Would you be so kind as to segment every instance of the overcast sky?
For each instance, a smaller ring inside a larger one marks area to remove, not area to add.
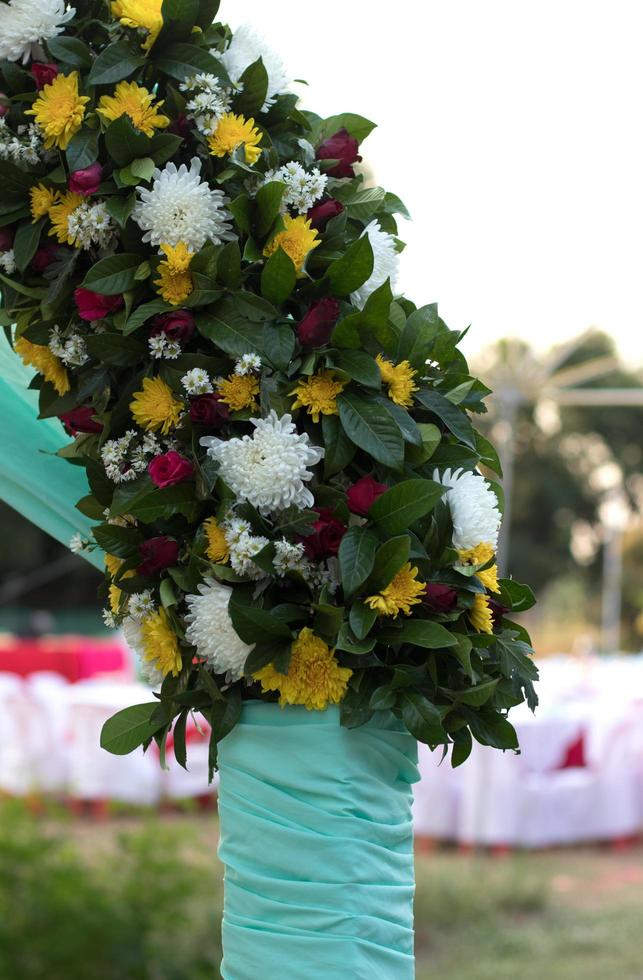
[[[467,344],[470,352],[503,335],[522,335],[543,346],[571,337],[593,324],[613,333],[628,361],[643,362],[642,298],[643,170],[643,63],[641,56],[643,5],[636,0],[395,0],[332,0],[304,4],[290,0],[222,0],[221,16],[234,27],[246,20],[254,24],[281,54],[292,76],[307,78],[310,87],[302,90],[305,105],[325,116],[350,109],[380,124],[363,148],[381,184],[402,196],[413,215],[413,223],[402,222],[401,235],[409,244],[402,261],[402,287],[417,304],[438,300],[443,317],[454,329],[473,324]]]

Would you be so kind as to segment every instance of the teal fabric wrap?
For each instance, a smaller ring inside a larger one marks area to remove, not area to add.
[[[221,824],[219,855],[225,867],[222,977],[226,980],[411,980],[414,975],[413,924],[414,879],[410,785],[417,780],[417,744],[390,712],[380,712],[364,727],[349,730],[341,727],[337,707],[322,712],[251,701],[243,706],[241,720],[220,745],[219,807]]]
[[[0,334],[0,498],[23,516],[65,545],[76,531],[88,537],[93,523],[76,509],[75,503],[89,492],[84,469],[53,455],[70,440],[58,419],[38,419],[38,392],[27,388],[34,372],[25,367],[9,345],[4,335]],[[81,552],[83,556],[98,568],[103,568],[103,553],[97,550],[91,553]]]

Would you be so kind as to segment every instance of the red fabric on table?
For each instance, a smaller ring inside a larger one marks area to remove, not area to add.
[[[59,674],[72,683],[103,673],[129,672],[128,658],[121,644],[112,640],[103,640],[70,635],[66,636],[54,636],[30,639],[8,637],[0,638],[0,672],[6,672],[25,677],[40,671],[49,671]]]
[[[557,768],[560,770],[571,768],[586,768],[587,764],[585,748],[585,736],[582,732],[567,748],[561,764]]]

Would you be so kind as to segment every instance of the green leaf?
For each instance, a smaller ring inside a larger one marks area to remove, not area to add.
[[[228,204],[228,209],[232,214],[240,231],[245,234],[249,234],[251,230],[251,202],[248,194],[241,194]]]
[[[290,642],[286,644],[283,639],[275,639],[264,643],[257,643],[247,657],[244,665],[243,672],[246,677],[250,677],[269,664],[282,654],[286,652],[290,652]]]
[[[97,160],[99,148],[98,143],[98,132],[87,129],[81,129],[72,139],[65,153],[69,170],[72,172],[84,169],[90,166]]]
[[[390,488],[375,501],[369,511],[369,518],[376,522],[385,534],[393,536],[407,529],[418,520],[430,512],[446,491],[442,485],[431,480],[419,479],[410,479]]]
[[[88,69],[92,63],[91,55],[88,46],[77,38],[66,36],[58,36],[47,39],[47,47],[51,56],[57,61],[61,62],[65,65],[73,68]]]
[[[142,535],[136,528],[122,527],[115,525],[100,525],[92,529],[92,533],[98,545],[107,553],[123,558],[128,558],[138,554],[138,548],[142,540]],[[90,484],[94,493],[101,499],[100,495],[96,494],[96,489],[90,479]]]
[[[324,465],[324,475],[326,479],[344,470],[353,458],[357,450],[356,446],[345,434],[338,417],[334,415],[322,415],[322,425],[323,443],[325,448]]]
[[[499,585],[501,589],[499,599],[500,603],[506,606],[513,612],[523,612],[533,607],[536,602],[535,596],[529,586],[517,582],[511,579],[499,579]]]
[[[20,272],[24,272],[34,255],[38,247],[42,230],[46,220],[46,216],[34,224],[30,222],[22,225],[17,229],[14,240],[13,248],[16,265]]]
[[[234,686],[226,692],[225,700],[213,704],[208,716],[212,728],[209,747],[209,780],[212,781],[213,772],[217,765],[217,750],[218,744],[234,727],[238,721],[241,713],[242,703],[241,692],[238,686]]]
[[[392,627],[382,630],[379,636],[380,641],[392,645],[400,645],[404,643],[427,649],[439,649],[456,646],[457,641],[454,635],[442,625],[428,620],[416,619],[410,619],[403,622],[400,628]]]
[[[239,357],[244,354],[257,352],[261,347],[263,335],[262,327],[254,323],[245,322],[240,318],[231,315],[228,319],[222,319],[228,314],[224,310],[221,316],[211,313],[204,312],[197,315],[196,320],[197,329],[201,335],[209,339],[221,350],[233,357]]]
[[[396,361],[408,360],[416,370],[423,370],[432,344],[439,329],[439,318],[436,304],[431,304],[416,310],[409,316],[403,329],[399,340]]]
[[[21,283],[15,281],[1,273],[0,274],[0,280],[20,294],[35,299],[43,299],[47,293],[47,289],[40,287],[31,287],[25,286]]]
[[[344,371],[355,381],[367,387],[378,389],[381,387],[381,372],[374,358],[364,351],[346,349],[336,353],[333,359],[335,366]]]
[[[243,114],[246,118],[254,116],[260,112],[265,102],[267,94],[269,81],[267,71],[260,56],[256,61],[247,67],[240,78],[242,90],[235,100],[234,107],[236,112]]]
[[[209,54],[207,50],[188,43],[180,42],[171,45],[163,50],[161,54],[154,62],[155,69],[160,71],[179,81],[183,81],[188,76],[203,73],[213,74],[224,82],[229,81],[226,73],[220,60]]]
[[[468,447],[475,450],[476,446],[475,434],[468,416],[439,392],[434,390],[423,389],[415,393],[415,399],[440,419],[455,436]]]
[[[172,133],[157,132],[151,139],[149,150],[149,155],[159,167],[174,156],[182,145],[183,141],[181,137]]]
[[[486,703],[493,695],[499,682],[499,677],[486,682],[467,688],[456,691],[449,691],[449,694],[457,701],[473,707],[480,707]]]
[[[131,314],[127,320],[123,329],[123,334],[127,335],[132,333],[145,323],[152,317],[160,313],[166,312],[173,309],[171,305],[159,298],[140,305]]]
[[[217,279],[229,288],[236,289],[240,287],[242,281],[241,264],[241,256],[238,241],[233,241],[227,243],[222,249],[218,257],[217,268]]]
[[[442,436],[440,429],[432,423],[416,423],[418,429],[422,440],[421,448],[413,445],[407,445],[405,456],[407,460],[413,464],[418,465],[428,461],[434,453],[440,443]]]
[[[442,727],[441,717],[438,709],[421,694],[415,691],[405,689],[400,692],[400,702],[402,710],[402,720],[411,734],[420,741],[430,745],[438,744],[447,742],[447,737]]]
[[[97,360],[112,365],[126,367],[139,362],[145,355],[146,349],[143,343],[132,337],[126,337],[119,333],[105,333],[91,334],[86,337],[86,343],[89,354]]]
[[[133,288],[136,282],[136,272],[141,262],[141,255],[133,253],[119,253],[98,261],[87,273],[81,285],[83,287],[104,295],[114,295],[121,294]]]
[[[264,297],[276,305],[283,303],[291,294],[296,284],[296,270],[293,261],[280,246],[268,259],[261,274],[261,292]]]
[[[357,591],[366,580],[372,571],[378,546],[377,536],[373,532],[357,527],[351,527],[343,537],[338,552],[341,579],[344,591],[347,596]]]
[[[397,573],[409,559],[411,540],[408,535],[401,535],[390,539],[380,546],[375,557],[374,570],[367,581],[365,592],[377,592],[384,588],[390,583]]]
[[[349,216],[364,223],[368,222],[371,217],[378,212],[383,204],[385,196],[385,190],[380,187],[359,188],[356,194],[345,202],[347,211]]]
[[[156,167],[154,161],[151,157],[143,157],[133,160],[129,166],[129,169],[133,175],[143,181],[149,181]]]
[[[350,246],[342,257],[332,262],[327,271],[333,294],[339,297],[344,297],[355,291],[369,279],[373,271],[374,259],[372,247],[368,235],[363,235]]]
[[[199,7],[199,12],[196,21],[196,25],[204,31],[212,24],[219,8],[220,4],[220,0],[200,0]]]
[[[352,113],[343,113],[323,119],[314,129],[314,142],[319,143],[328,137],[333,135],[341,129],[346,129],[348,133],[360,143],[376,128],[376,124],[362,116]]]
[[[374,624],[377,618],[377,612],[360,601],[355,601],[351,607],[349,615],[349,624],[352,631],[358,639],[363,639],[367,636]]]
[[[164,48],[171,41],[190,39],[198,15],[200,0],[162,0],[161,13],[163,26],[155,44],[155,50]]]
[[[335,644],[337,650],[341,650],[356,655],[362,655],[370,653],[374,649],[377,637],[373,636],[369,638],[359,639],[353,636],[347,624],[345,622],[340,631]]]
[[[461,728],[452,733],[453,745],[451,755],[451,763],[453,768],[463,764],[472,752],[472,739],[470,731],[466,728]]]
[[[140,49],[133,50],[127,41],[120,40],[111,44],[102,51],[94,62],[88,77],[88,84],[93,85],[107,85],[125,79],[147,61],[145,55],[141,53]]]
[[[263,328],[262,342],[259,352],[263,352],[264,357],[279,370],[286,371],[293,356],[295,344],[295,335],[292,327],[286,324],[279,325],[265,324]]]
[[[149,739],[166,724],[166,721],[160,722],[152,720],[152,715],[159,704],[155,700],[125,708],[107,720],[103,726],[100,738],[100,747],[115,755],[125,755],[131,752]]]
[[[35,182],[35,178],[25,172],[20,170],[8,161],[0,160],[0,186],[2,189],[2,202],[4,204],[10,200],[16,200],[16,205],[22,202]]]
[[[283,639],[292,641],[292,632],[286,624],[268,611],[236,602],[233,594],[229,606],[229,613],[235,630],[242,640],[247,643],[261,643],[268,637]]]
[[[381,405],[350,392],[343,392],[337,401],[341,423],[346,434],[357,447],[366,452],[379,462],[393,469],[399,469],[403,466],[404,448],[403,439],[399,429],[392,417]]]
[[[195,488],[193,482],[186,482],[160,489],[156,488],[142,498],[131,504],[130,512],[141,521],[146,524],[150,524],[157,520],[169,518],[176,514],[182,514],[189,520],[195,520],[201,506],[195,499]]]
[[[503,716],[495,712],[486,711],[482,713],[471,713],[469,720],[469,726],[473,735],[481,744],[500,749],[518,749],[519,745],[515,730],[509,721]]]
[[[136,129],[127,115],[122,115],[108,126],[105,135],[106,147],[111,157],[119,167],[125,167],[135,160],[148,157],[150,151],[151,141],[145,134]]]
[[[190,710],[186,707],[180,714],[175,723],[172,734],[173,740],[173,749],[175,758],[178,764],[187,771],[186,729],[187,717]]]
[[[281,204],[286,184],[280,181],[271,181],[262,185],[257,192],[255,199],[257,216],[255,222],[256,235],[261,239],[266,236],[280,213]]]
[[[136,197],[134,191],[126,196],[114,195],[107,196],[104,200],[105,207],[108,212],[121,228],[124,228],[127,221],[131,214],[136,202]]]

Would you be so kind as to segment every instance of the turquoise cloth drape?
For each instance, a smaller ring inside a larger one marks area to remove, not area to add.
[[[243,706],[241,720],[220,745],[219,807],[221,827],[219,854],[225,868],[222,976],[227,980],[401,980],[414,977],[413,910],[414,882],[410,785],[418,779],[416,742],[389,712],[379,712],[366,726],[350,730],[340,727],[337,707],[321,712],[250,701]]]
[[[75,508],[75,503],[89,492],[84,470],[54,455],[59,448],[70,441],[58,419],[38,420],[38,393],[27,388],[34,372],[25,367],[9,345],[4,334],[0,334],[0,498],[23,516],[67,546],[75,531],[87,537],[93,523]],[[103,569],[103,552],[95,551],[91,553],[82,552],[83,556],[98,568]]]

